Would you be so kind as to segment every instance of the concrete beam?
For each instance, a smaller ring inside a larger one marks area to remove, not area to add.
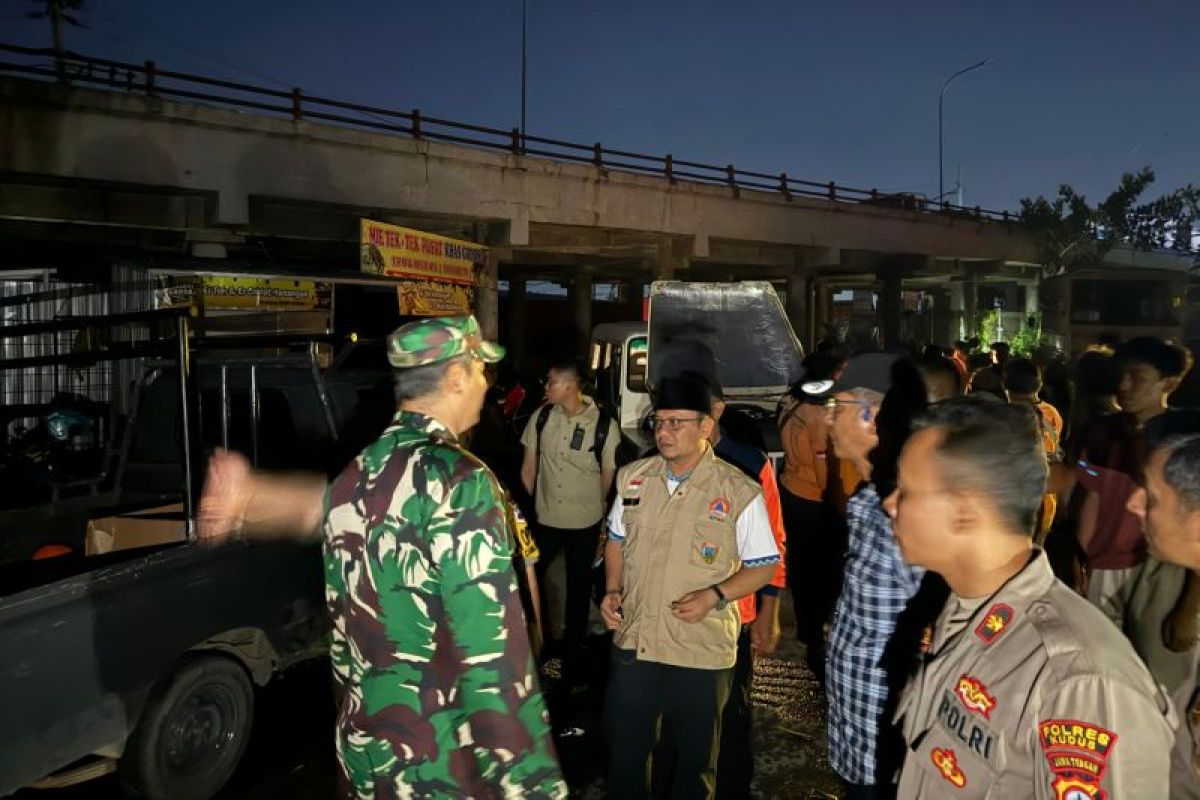
[[[673,185],[660,178],[592,167],[309,122],[275,118],[113,92],[104,92],[0,77],[0,139],[13,145],[0,149],[0,172],[127,183],[214,194],[208,225],[245,226],[250,220],[250,197],[264,196],[508,222],[508,244],[528,244],[533,228],[541,223],[644,232],[682,238],[689,242],[688,261],[704,251],[697,237],[790,246],[859,248],[884,253],[919,252],[942,257],[1032,261],[1035,249],[1016,225],[975,221],[877,206],[795,197],[790,202],[775,193],[743,190],[737,198],[726,187],[680,182]]]

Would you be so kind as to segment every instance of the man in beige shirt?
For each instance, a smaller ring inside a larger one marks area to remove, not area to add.
[[[780,558],[759,485],[733,466],[715,457],[708,440],[713,427],[711,387],[700,380],[664,378],[657,392],[653,425],[659,454],[627,465],[618,475],[618,496],[608,517],[608,540],[605,551],[606,593],[600,607],[607,627],[615,632],[606,708],[609,754],[608,796],[627,800],[650,797],[651,754],[660,735],[667,730],[678,751],[669,797],[702,799],[714,797],[721,715],[728,695],[740,627],[736,601],[762,588],[773,576]]]
[[[533,532],[541,556],[537,565],[539,585],[545,586],[545,571],[561,550],[564,557],[566,577],[563,654],[563,676],[568,685],[581,682],[585,671],[579,659],[584,649],[592,590],[591,568],[597,556],[606,499],[615,475],[615,454],[620,435],[617,425],[583,392],[588,373],[583,365],[571,359],[553,363],[546,379],[546,404],[531,416],[520,441],[525,448],[521,476],[525,490],[534,497],[537,522]],[[542,613],[543,620],[550,620],[550,614]],[[606,429],[598,436],[600,426]]]
[[[1054,577],[1044,555],[1031,541],[1048,470],[1037,423],[1030,409],[977,398],[960,398],[934,406],[920,422],[901,455],[897,489],[885,502],[904,559],[943,576],[952,593],[922,646],[923,651],[896,712],[907,747],[897,792],[901,798],[1052,798],[1060,800],[1169,798],[1169,756],[1175,719],[1170,703],[1122,635],[1100,612]]]

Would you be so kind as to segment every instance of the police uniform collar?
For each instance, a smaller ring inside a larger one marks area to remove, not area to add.
[[[393,420],[393,424],[410,431],[418,431],[428,434],[430,438],[455,444],[459,439],[449,429],[446,425],[433,417],[419,412],[401,409],[396,414]]]
[[[1007,634],[1010,628],[1020,623],[1033,604],[1050,590],[1056,579],[1045,553],[1040,547],[1034,546],[1029,560],[1023,569],[1013,576],[996,592],[979,605],[965,627],[949,638],[956,638],[960,635],[970,636],[978,645],[989,646]],[[952,594],[938,620],[937,639],[934,643],[934,653],[940,650],[946,645],[941,633],[954,606]]]

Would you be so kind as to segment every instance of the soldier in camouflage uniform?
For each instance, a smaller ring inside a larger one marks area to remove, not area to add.
[[[475,797],[566,797],[549,734],[548,717],[537,681],[512,564],[516,531],[499,484],[487,468],[458,444],[457,436],[476,423],[486,388],[482,364],[500,360],[504,348],[482,340],[474,317],[429,319],[404,325],[388,338],[388,359],[395,368],[399,411],[388,429],[339,475],[323,496],[326,596],[334,624],[331,654],[340,697],[336,745],[349,796],[360,798]],[[310,513],[312,489],[274,492],[275,511],[261,508],[272,502],[265,475],[232,475],[229,462],[212,467],[201,527],[210,534],[243,524],[246,531],[280,529],[281,517],[272,515]]]

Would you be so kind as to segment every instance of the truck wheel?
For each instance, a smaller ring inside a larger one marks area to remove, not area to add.
[[[207,655],[185,661],[166,683],[153,692],[127,745],[118,767],[122,787],[127,795],[148,800],[207,800],[227,782],[241,758],[251,731],[254,697],[252,687],[245,670],[237,663],[225,657]]]

